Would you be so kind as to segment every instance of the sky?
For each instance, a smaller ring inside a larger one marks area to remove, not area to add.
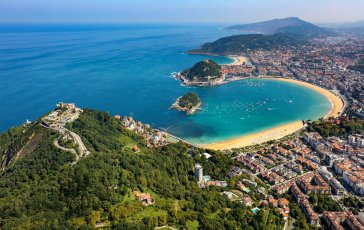
[[[217,23],[224,24],[245,23],[261,21],[276,18],[280,18],[296,16],[308,21],[316,23],[329,23],[348,22],[364,20],[364,0],[127,0],[9,0],[0,0],[0,23],[85,23]]]

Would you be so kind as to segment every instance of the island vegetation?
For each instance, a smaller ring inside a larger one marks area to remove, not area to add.
[[[178,98],[171,108],[174,108],[180,111],[186,111],[188,115],[189,114],[193,114],[195,111],[200,109],[201,105],[201,101],[197,94],[193,93],[188,93]]]
[[[221,83],[225,80],[220,70],[220,66],[215,62],[212,60],[205,60],[197,63],[192,67],[183,71],[177,75],[183,82],[186,85],[198,85],[202,86],[207,85],[213,85]]]

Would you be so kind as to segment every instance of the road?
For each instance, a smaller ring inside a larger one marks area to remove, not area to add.
[[[79,135],[63,127],[59,127],[61,128],[58,130],[62,130],[65,134],[66,132],[69,133],[72,137],[74,141],[75,141],[78,146],[78,147],[79,152],[82,158],[82,156],[86,156],[91,152],[89,152],[84,144],[81,139]]]
[[[75,156],[75,160],[72,163],[72,165],[76,164],[79,160],[80,158],[88,156],[90,153],[90,151],[88,151],[81,138],[78,134],[67,129],[63,126],[68,122],[70,122],[74,121],[70,116],[62,114],[60,118],[57,120],[57,124],[54,126],[50,127],[46,126],[41,123],[40,124],[42,127],[50,129],[57,131],[63,135],[69,134],[77,145],[78,147],[78,152],[74,149],[70,149],[60,146],[57,139],[54,142],[55,147],[56,147],[64,151],[66,151],[71,153]],[[68,112],[63,112],[66,113]]]
[[[202,147],[195,144],[189,142],[173,135],[165,132],[166,135],[170,137],[178,140],[179,141],[183,142],[196,148],[200,148]]]
[[[64,151],[72,153],[75,157],[75,158],[76,163],[79,159],[79,157],[77,153],[74,149],[69,149],[59,145],[58,140],[59,139],[55,139],[53,143],[55,146],[56,147]]]

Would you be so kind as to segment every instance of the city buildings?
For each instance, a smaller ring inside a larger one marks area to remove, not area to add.
[[[364,230],[364,227],[354,215],[350,212],[324,212],[323,218],[329,230],[345,230],[347,229],[352,230]]]

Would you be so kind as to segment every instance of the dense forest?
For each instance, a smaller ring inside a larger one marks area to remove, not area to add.
[[[192,67],[188,69],[183,71],[181,74],[185,77],[190,81],[199,82],[208,82],[212,80],[214,80],[221,77],[220,66],[215,62],[211,60],[207,60],[199,62],[198,62]]]
[[[236,35],[222,38],[210,43],[206,43],[199,49],[193,50],[189,52],[194,53],[204,53],[220,55],[239,55],[250,50],[271,50],[279,48],[288,47],[295,47],[300,45],[305,42],[296,36],[289,34],[278,33],[273,35],[254,34],[242,35]]]
[[[29,140],[18,144],[26,145],[33,136],[41,135],[41,139],[33,142],[32,150],[9,164],[0,177],[0,229],[92,229],[100,226],[115,229],[153,229],[157,226],[169,225],[177,228],[202,229],[282,229],[284,221],[275,210],[264,206],[256,215],[239,202],[233,202],[220,194],[222,188],[211,187],[204,189],[198,188],[193,172],[195,162],[203,165],[205,173],[216,179],[225,179],[234,164],[229,157],[218,152],[208,152],[213,156],[207,160],[197,148],[191,156],[189,147],[182,143],[172,144],[155,149],[146,148],[144,140],[139,136],[121,127],[121,122],[106,113],[89,110],[84,110],[79,119],[67,127],[80,135],[91,154],[71,166],[71,155],[54,147],[53,141],[59,134],[54,131],[42,128],[37,122],[28,128],[21,128],[21,131],[11,130],[0,136],[1,148],[3,155],[9,146],[15,146],[18,140]],[[155,204],[147,207],[134,197],[133,191],[149,192],[155,200]],[[131,151],[135,144],[141,148],[138,153]]]

